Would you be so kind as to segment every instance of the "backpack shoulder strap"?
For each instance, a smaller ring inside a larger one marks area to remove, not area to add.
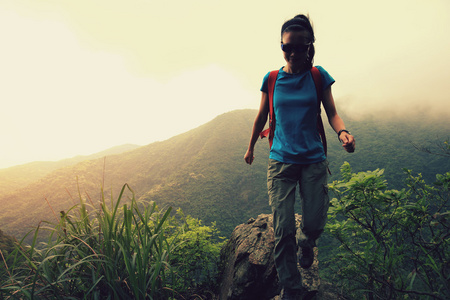
[[[320,72],[316,67],[312,67],[311,70],[312,75],[315,85],[318,101],[317,106],[318,104],[317,124],[318,130],[321,137],[324,149],[325,155],[327,155],[327,143],[326,139],[325,132],[321,116],[321,104],[323,100],[323,87],[322,80]]]
[[[261,138],[268,137],[270,146],[271,148],[274,135],[275,125],[275,117],[273,103],[273,97],[276,80],[279,72],[279,70],[274,70],[276,71],[271,71],[269,74],[268,82],[268,86],[269,108],[269,128],[260,133]]]
[[[320,73],[320,72],[316,67],[312,67],[311,70],[312,75],[315,85],[317,95],[318,99],[318,104],[319,112],[320,114],[320,106],[323,98],[322,83],[322,79]]]

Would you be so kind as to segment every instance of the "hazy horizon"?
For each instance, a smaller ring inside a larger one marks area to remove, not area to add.
[[[55,161],[80,155],[89,155],[123,144],[145,145],[166,139],[199,126],[228,111],[246,108],[257,109],[260,101],[260,85],[265,74],[284,65],[279,44],[281,24],[298,13],[310,14],[317,38],[315,64],[323,66],[336,80],[333,90],[338,109],[355,119],[371,114],[375,118],[388,114],[405,115],[450,116],[447,82],[450,77],[450,37],[447,32],[450,27],[450,1],[443,0],[421,1],[379,1],[372,3],[361,1],[284,1],[275,4],[271,1],[222,1],[199,0],[194,3],[178,0],[172,2],[135,0],[129,1],[9,0],[0,2],[0,66],[2,109],[0,113],[0,169],[35,161]]]

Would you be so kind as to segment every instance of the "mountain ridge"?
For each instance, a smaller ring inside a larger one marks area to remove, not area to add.
[[[110,155],[118,154],[138,148],[140,145],[128,144],[125,144],[117,146],[89,155],[78,155],[71,158],[67,158],[56,161],[36,161],[1,169],[0,170],[0,189],[3,193],[7,193],[28,184],[40,179],[53,171],[64,167],[73,165],[86,160],[90,160]]]

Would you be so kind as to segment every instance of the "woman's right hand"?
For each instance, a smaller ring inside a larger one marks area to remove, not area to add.
[[[248,149],[244,157],[244,161],[245,160],[247,164],[251,165],[254,159],[254,155],[253,150],[249,149]]]
[[[262,131],[267,121],[268,116],[269,112],[269,98],[267,93],[263,92],[261,94],[261,101],[260,108],[254,122],[251,138],[248,147],[248,149],[244,157],[247,164],[251,165],[254,159],[254,146],[258,139],[261,131]]]

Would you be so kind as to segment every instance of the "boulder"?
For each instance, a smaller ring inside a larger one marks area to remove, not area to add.
[[[262,300],[279,299],[281,288],[278,283],[277,273],[275,268],[273,255],[274,241],[273,221],[271,214],[261,214],[255,219],[251,219],[245,224],[238,225],[234,230],[228,242],[222,250],[221,257],[221,264],[222,272],[219,296],[219,300]],[[298,266],[302,277],[303,285],[308,291],[308,296],[305,298],[311,299],[317,294],[320,283],[318,271],[317,248],[315,248],[315,260],[312,266],[307,271]],[[301,216],[297,214],[296,218],[297,230],[300,230]]]

